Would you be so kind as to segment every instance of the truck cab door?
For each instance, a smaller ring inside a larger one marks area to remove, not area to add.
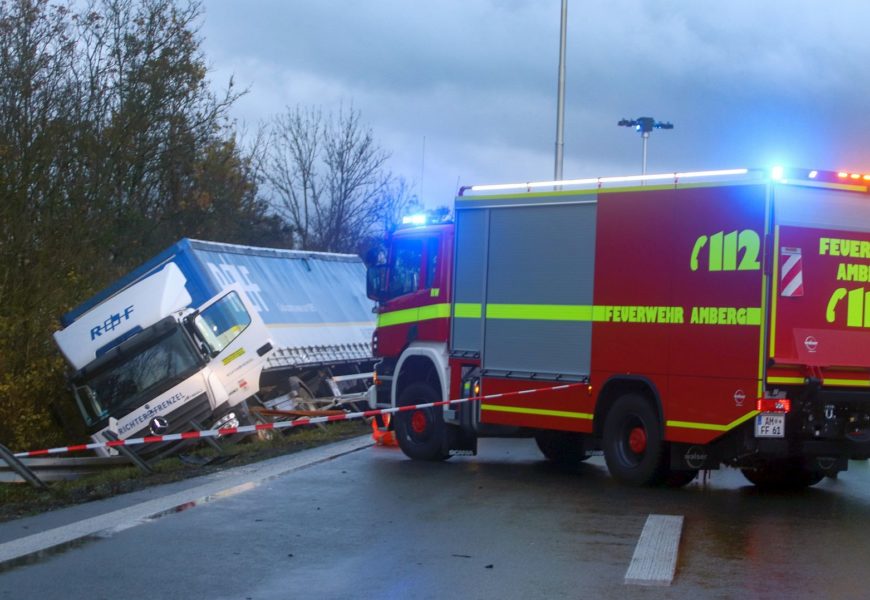
[[[445,341],[447,337],[449,316],[449,298],[447,286],[443,272],[444,254],[442,246],[445,242],[440,232],[431,230],[420,234],[414,231],[395,237],[391,248],[387,272],[386,289],[379,309],[378,330],[379,352],[383,355],[399,355],[404,347],[415,341]]]
[[[229,403],[232,407],[259,391],[260,375],[265,365],[266,358],[273,348],[269,332],[256,310],[242,292],[236,289],[231,289],[213,298],[199,308],[191,320],[196,335],[211,359],[209,365],[213,374],[225,389]]]

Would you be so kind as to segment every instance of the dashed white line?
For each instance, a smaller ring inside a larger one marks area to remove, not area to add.
[[[655,586],[667,586],[671,584],[674,578],[679,545],[684,518],[683,516],[663,515],[649,515],[642,531],[633,556],[625,576],[624,584]]]

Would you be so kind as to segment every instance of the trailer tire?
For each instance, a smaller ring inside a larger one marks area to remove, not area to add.
[[[439,407],[435,407],[408,411],[401,411],[394,414],[394,427],[398,444],[405,455],[415,460],[438,461],[449,458],[446,441],[447,427],[443,419],[443,410]],[[399,407],[436,402],[442,400],[432,387],[424,383],[413,383],[403,390],[398,400]]]
[[[536,433],[535,440],[540,451],[550,461],[561,466],[573,466],[587,460],[583,434],[569,432],[545,430]]]
[[[291,376],[288,380],[288,384],[292,393],[295,393],[294,405],[300,410],[317,410],[319,407],[315,401],[316,397],[314,393],[304,381],[299,376]],[[326,424],[317,422],[316,426],[322,431],[326,431]],[[283,433],[288,434],[292,432],[294,428],[287,428]]]
[[[612,476],[620,482],[636,486],[655,485],[665,482],[667,471],[663,464],[665,455],[659,417],[645,396],[630,392],[618,398],[606,417],[603,432],[603,446],[605,461]]]

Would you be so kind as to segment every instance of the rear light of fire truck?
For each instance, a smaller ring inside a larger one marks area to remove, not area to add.
[[[757,400],[757,411],[765,413],[777,412],[780,413],[788,413],[791,408],[790,400],[786,398],[763,398]]]
[[[841,171],[837,173],[837,177],[841,179],[848,179],[857,180],[861,179],[865,181],[870,181],[870,175],[866,174],[845,172],[846,171]]]

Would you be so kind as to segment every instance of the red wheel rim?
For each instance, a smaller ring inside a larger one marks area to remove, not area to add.
[[[421,434],[425,432],[427,428],[427,419],[425,413],[422,411],[416,411],[412,414],[411,421],[411,427],[415,434]]]
[[[647,444],[647,436],[644,428],[640,427],[634,427],[629,434],[628,443],[630,450],[636,454],[640,454],[645,451]]]

